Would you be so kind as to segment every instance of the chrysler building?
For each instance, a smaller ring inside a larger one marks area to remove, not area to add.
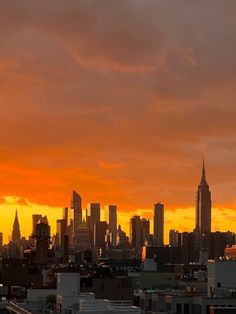
[[[20,227],[19,223],[17,210],[16,209],[14,222],[13,226],[12,235],[12,242],[17,244],[19,243],[21,238]]]

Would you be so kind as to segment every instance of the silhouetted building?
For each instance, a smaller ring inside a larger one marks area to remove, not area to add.
[[[63,208],[63,218],[66,222],[66,231],[67,233],[68,221],[68,208],[66,207],[67,208]]]
[[[48,224],[42,223],[40,223],[35,226],[35,234],[34,236],[36,240],[36,250],[35,263],[43,268],[46,267],[47,267],[48,261],[49,242],[50,240],[50,227]]]
[[[35,227],[40,221],[42,217],[42,215],[40,214],[33,214],[32,217],[32,235],[36,234],[35,233]]]
[[[86,220],[89,230],[90,230],[92,235],[92,239],[94,239],[95,235],[94,228],[95,230],[95,224],[99,222],[100,222],[100,204],[98,203],[90,203],[89,205],[88,203],[87,214],[89,211],[89,215],[87,215],[87,222]]]
[[[28,260],[24,258],[3,258],[2,263],[1,277],[1,282],[3,285],[10,286],[23,286],[27,287],[29,283],[29,277]]]
[[[209,189],[209,185],[208,185],[206,180],[205,169],[204,161],[203,159],[203,164],[201,181],[198,187],[198,190],[196,196],[196,214],[195,229],[198,233],[199,231],[200,236],[205,233],[210,233],[211,231],[211,193]]]
[[[20,245],[21,234],[20,231],[20,227],[19,223],[17,210],[16,209],[14,222],[13,226],[12,235],[12,242],[18,245]]]
[[[108,225],[106,221],[98,221],[100,222],[96,222],[94,232],[94,246],[98,248],[105,248],[105,242],[106,230],[108,229]]]
[[[73,247],[74,243],[73,236],[73,219],[70,219],[70,222],[67,229],[68,235],[68,241],[69,247]]]
[[[66,220],[64,219],[61,219],[57,220],[56,228],[57,236],[56,234],[57,238],[57,245],[59,249],[62,249],[64,244],[64,239],[66,235],[67,232],[66,227]]]
[[[118,227],[116,239],[116,244],[118,248],[123,250],[128,249],[130,248],[130,244],[129,239],[125,232],[122,230],[120,224]]]
[[[182,248],[180,247],[172,247],[165,246],[161,247],[143,247],[143,253],[142,255],[144,259],[152,259],[158,264],[156,265],[173,264],[181,264],[182,262]]]
[[[64,235],[63,245],[62,250],[63,263],[65,264],[68,263],[69,259],[69,248],[68,239],[68,235]]]
[[[179,246],[182,250],[182,255],[181,259],[182,263],[187,264],[194,262],[198,262],[199,258],[199,251],[196,250],[196,244],[195,246],[196,241],[195,234],[194,232],[184,232],[182,233],[178,233],[178,248]]]
[[[82,203],[81,196],[75,191],[73,191],[72,195],[71,206],[72,210],[73,208],[73,236],[74,244],[75,248],[77,246],[76,239],[78,239],[78,234],[80,225],[82,221]]]
[[[141,246],[144,246],[145,245],[145,241],[147,238],[147,240],[149,239],[150,231],[150,223],[149,219],[143,218],[141,219],[140,220],[140,224],[141,240]]]
[[[115,205],[110,205],[108,206],[109,216],[109,231],[111,232],[112,236],[111,242],[112,246],[116,246],[116,240],[117,224],[117,206]]]
[[[45,215],[41,218],[40,219],[38,223],[43,223],[48,225],[49,224],[48,221],[47,216]]]
[[[154,205],[154,246],[158,247],[162,247],[164,244],[164,205],[160,203],[158,203]]]
[[[130,238],[131,248],[135,248],[139,250],[141,247],[142,246],[141,241],[141,227],[140,216],[133,216],[130,220]]]
[[[230,247],[235,244],[235,234],[229,231],[227,232],[222,232],[216,231],[218,232],[214,232],[204,235],[208,238],[207,241],[207,245],[209,252],[209,258],[212,259],[218,259],[219,257],[223,257],[225,252],[225,248],[228,246]]]
[[[178,245],[178,231],[176,230],[170,230],[169,233],[169,245],[172,247],[177,247]]]
[[[79,230],[78,238],[77,242],[78,250],[84,252],[82,251],[86,251],[87,249],[91,250],[93,242],[92,240],[92,236],[91,229],[90,231],[87,227],[87,224],[84,222],[83,221]]]
[[[17,243],[10,241],[7,246],[7,252],[6,257],[11,258],[21,258],[21,252],[20,243]]]
[[[147,246],[154,246],[154,241],[153,234],[150,234],[145,236],[145,241],[144,245]]]
[[[100,204],[98,203],[92,203],[88,204],[88,209],[90,214],[89,216],[92,223],[94,224],[100,221]]]
[[[3,246],[3,234],[4,233],[0,232],[0,252],[2,252]]]
[[[92,277],[90,276],[81,278],[81,292],[90,292],[95,293],[97,299],[101,299],[118,300],[133,300],[133,279],[125,276],[119,277],[107,276],[104,274],[104,270],[97,269],[96,273],[96,277]]]

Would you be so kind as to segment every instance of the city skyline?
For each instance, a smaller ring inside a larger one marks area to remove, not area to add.
[[[194,225],[195,188],[199,181],[202,154],[206,156],[208,176],[213,196],[213,230],[228,227],[236,231],[236,187],[235,102],[236,98],[234,90],[235,80],[235,2],[216,0],[214,5],[208,0],[201,6],[192,1],[175,2],[161,1],[112,1],[105,5],[103,0],[89,5],[90,1],[72,2],[62,0],[59,5],[54,1],[28,2],[3,1],[0,13],[1,42],[0,57],[0,148],[0,211],[10,213],[0,224],[5,235],[11,227],[16,206],[22,222],[27,227],[34,209],[53,218],[62,206],[68,206],[71,190],[78,189],[83,197],[84,203],[99,202],[105,205],[113,203],[118,205],[121,221],[126,224],[125,215],[151,216],[152,204],[160,201],[165,204],[168,229],[175,223],[182,230]],[[15,202],[13,196],[19,197]]]
[[[236,91],[235,86],[236,74],[236,1],[156,0],[49,0],[32,1],[26,0],[0,0],[0,231],[0,312],[8,313],[97,314],[151,314],[236,314],[236,306],[236,258]]]
[[[164,206],[163,211],[164,209],[164,243],[167,244],[169,239],[169,231],[173,229],[182,232],[186,231],[190,232],[193,230],[198,230],[201,234],[201,230],[199,227],[199,214],[197,213],[199,210],[199,194],[202,188],[204,192],[205,185],[209,192],[209,186],[206,181],[206,176],[205,163],[203,158],[203,163],[201,171],[200,182],[198,186],[197,197],[194,208],[187,208],[187,210],[191,210],[190,217],[192,221],[188,226],[188,228],[179,226],[175,221],[170,223],[169,216],[180,214],[166,208],[166,204],[167,202],[154,204],[147,209],[135,210],[137,211],[127,213],[122,217],[123,213],[119,211],[119,204],[111,205],[91,202],[87,203],[85,207],[82,206],[83,198],[78,192],[79,191],[72,190],[72,197],[70,202],[64,206],[57,208],[55,212],[52,216],[49,213],[49,224],[51,227],[52,233],[56,234],[57,222],[63,219],[65,210],[69,210],[69,214],[67,211],[67,218],[68,224],[70,219],[78,218],[81,214],[74,216],[74,209],[77,208],[82,209],[82,216],[84,221],[86,218],[87,210],[92,206],[101,208],[101,213],[100,220],[109,222],[109,207],[118,207],[117,213],[118,217],[118,221],[117,225],[121,224],[122,228],[127,234],[129,237],[130,231],[130,219],[135,216],[139,215],[142,218],[147,218],[150,222],[150,229],[151,233],[155,234],[154,229],[155,208],[159,206]],[[210,224],[204,217],[203,221],[209,225],[209,229],[205,229],[208,233],[211,229],[211,225],[213,221],[212,231],[234,231],[234,229],[227,228],[228,224],[225,227],[223,223],[220,228],[214,222],[214,215],[210,214]],[[28,215],[28,220],[31,221],[33,216],[37,216],[47,215],[47,211],[44,211],[40,208],[36,210],[36,207],[32,206],[32,215]],[[32,228],[30,224],[26,227],[23,222],[21,230],[23,236],[27,237],[31,234]],[[9,234],[4,234],[4,242],[6,243],[9,241],[11,232],[11,225]],[[17,223],[19,223],[18,218],[19,209],[15,209],[14,214],[14,221],[17,217]],[[204,195],[203,198],[203,214],[207,209],[205,204]],[[16,198],[19,207],[23,201],[21,198]],[[190,220],[186,215],[184,218]],[[78,221],[82,221],[80,217]],[[24,202],[22,206],[25,206]],[[30,207],[30,204],[26,205]],[[214,213],[214,206],[213,211]]]

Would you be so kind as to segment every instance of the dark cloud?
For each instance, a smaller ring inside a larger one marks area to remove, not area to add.
[[[67,200],[67,193],[77,185],[87,197],[101,198],[106,202],[120,202],[124,208],[138,206],[145,208],[160,198],[173,210],[177,207],[194,205],[194,193],[199,180],[202,154],[206,155],[209,180],[214,191],[214,196],[216,204],[234,204],[235,176],[235,115],[235,72],[236,56],[235,21],[236,1],[206,1],[200,4],[195,1],[100,1],[15,1],[1,1],[0,22],[0,106],[1,110],[0,125],[0,134],[2,174],[0,189],[1,193],[28,196],[30,200],[59,205]]]

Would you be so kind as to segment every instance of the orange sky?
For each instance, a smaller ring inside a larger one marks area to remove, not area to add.
[[[6,238],[11,232],[15,207],[18,207],[23,234],[29,234],[32,213],[39,212],[47,214],[52,222],[61,216],[61,207],[68,206],[72,189],[77,189],[82,196],[84,208],[88,202],[99,202],[103,205],[114,203],[119,206],[120,220],[127,227],[127,218],[136,212],[151,218],[153,204],[161,200],[166,206],[166,229],[191,230],[194,224],[194,212],[195,194],[200,178],[202,155],[206,156],[207,176],[213,199],[213,229],[230,229],[236,232],[236,128],[235,83],[236,77],[235,0],[213,1],[207,0],[200,4],[194,0],[170,1],[143,0],[107,1],[77,1],[59,0],[25,1],[9,0],[1,3],[0,21],[0,197],[2,217],[0,227]]]

